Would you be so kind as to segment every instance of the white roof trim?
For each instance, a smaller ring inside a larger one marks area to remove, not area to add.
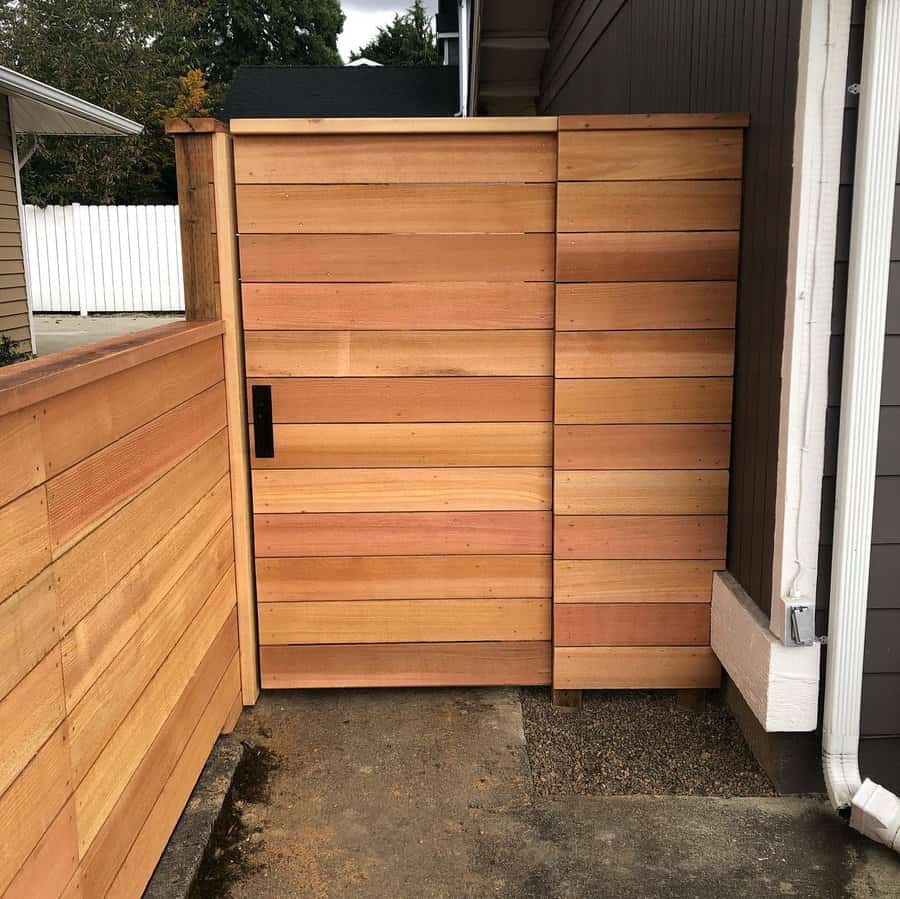
[[[5,67],[0,65],[0,93],[8,94],[13,110],[16,133],[108,135],[137,135],[143,130],[143,125]]]

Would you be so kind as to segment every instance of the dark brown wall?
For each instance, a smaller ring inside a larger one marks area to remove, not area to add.
[[[894,791],[900,791],[900,604],[900,414],[900,174],[898,170],[885,345],[869,599],[863,685],[861,762],[862,772]],[[838,242],[833,311],[828,416],[818,587],[819,633],[826,632],[830,584],[830,565],[840,404],[840,387],[850,234],[854,156],[857,121],[857,96],[848,90],[844,121],[842,169],[838,219]],[[863,37],[864,3],[860,0],[854,4],[847,77],[848,86],[860,82]]]
[[[746,137],[742,249],[739,287],[728,567],[763,610],[770,609],[773,550],[780,387],[791,183],[791,164],[801,0],[569,0],[556,4],[538,109],[545,114],[568,114],[748,111],[752,121]]]

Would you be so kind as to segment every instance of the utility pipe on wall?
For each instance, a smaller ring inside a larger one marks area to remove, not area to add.
[[[842,386],[823,733],[823,766],[829,797],[837,810],[850,809],[850,826],[900,852],[900,798],[867,779],[863,783],[859,768],[860,716],[881,389],[891,239],[900,120],[900,0],[871,0],[867,3],[859,111]]]
[[[459,57],[459,115],[465,117],[469,115],[468,104],[469,69],[469,33],[468,10],[468,0],[459,0],[458,11]]]

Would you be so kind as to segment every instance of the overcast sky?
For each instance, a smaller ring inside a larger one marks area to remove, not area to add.
[[[375,36],[378,27],[385,25],[391,21],[396,12],[400,12],[409,6],[412,1],[405,3],[399,0],[352,0],[342,0],[342,7],[346,17],[342,34],[338,37],[338,48],[345,62],[349,60],[350,52],[359,48]],[[425,5],[432,16],[437,12],[437,0],[425,0]]]

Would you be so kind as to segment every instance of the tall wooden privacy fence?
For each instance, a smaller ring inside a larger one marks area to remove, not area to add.
[[[181,260],[182,255],[178,207],[173,205],[136,206],[94,206],[74,204],[67,206],[25,206],[23,220],[29,293],[33,311],[37,313],[130,313],[183,312],[185,305]]]
[[[218,259],[209,236],[227,214],[238,234],[252,477],[261,674],[265,686],[550,683],[562,688],[697,687],[717,685],[720,669],[708,645],[712,571],[724,565],[729,461],[734,319],[744,116],[612,116],[476,120],[248,120],[231,122],[230,134],[210,122],[176,123],[186,271],[198,297],[218,282],[237,284],[237,260]]]
[[[0,754],[0,894],[6,897],[93,899],[141,895],[218,734],[233,725],[242,703],[235,587],[234,548],[221,324],[179,324],[14,366],[0,374]]]

